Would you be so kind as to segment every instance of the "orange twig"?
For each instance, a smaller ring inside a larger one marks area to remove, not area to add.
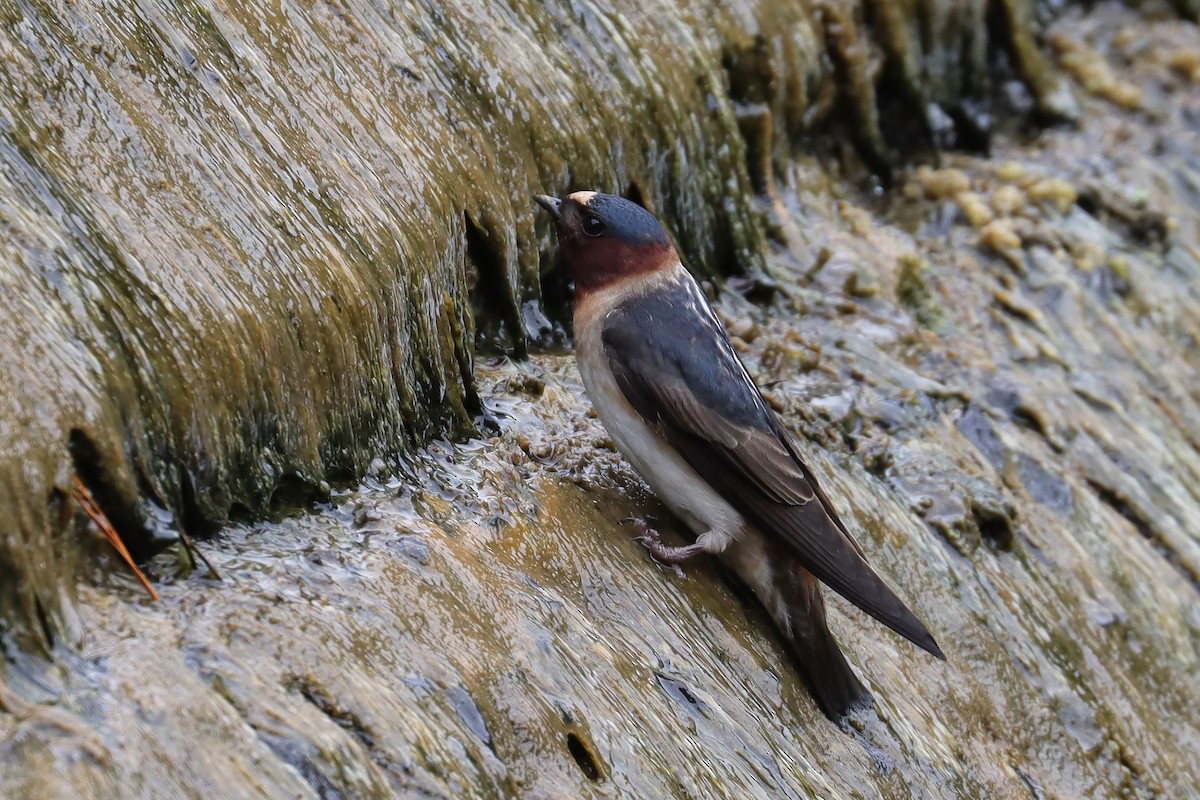
[[[113,547],[130,568],[153,600],[158,601],[160,596],[150,583],[144,574],[135,563],[119,535],[107,517],[97,504],[93,496],[77,475],[72,475],[75,499],[91,519],[100,529]]]

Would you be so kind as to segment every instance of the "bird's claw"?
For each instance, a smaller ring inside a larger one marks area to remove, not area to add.
[[[655,563],[664,568],[669,568],[681,579],[687,576],[678,564],[702,549],[696,545],[684,547],[673,547],[663,544],[659,532],[650,526],[645,519],[631,515],[620,521],[624,524],[634,524],[641,532],[633,539],[646,549]]]
[[[659,532],[647,526],[641,535],[635,537],[635,541],[641,544],[648,552],[654,562],[661,567],[671,569],[679,579],[685,578],[686,574],[679,565],[680,559],[678,555],[681,548],[673,548],[662,544]]]
[[[681,580],[686,578],[686,574],[682,568],[678,564],[670,563],[665,563],[652,555],[652,560],[662,568],[670,568],[674,573],[677,579]]]
[[[642,543],[647,549],[652,549],[656,546],[661,546],[661,541],[660,534],[654,529],[648,527],[643,527],[639,535],[634,537],[635,541]]]

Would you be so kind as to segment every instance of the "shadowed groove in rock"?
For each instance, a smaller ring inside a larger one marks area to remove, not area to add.
[[[592,781],[600,781],[603,776],[598,763],[591,751],[578,734],[572,731],[567,734],[566,741],[568,751],[586,777]]]
[[[798,136],[834,125],[839,92],[881,169],[890,163],[873,111],[874,76],[864,64],[875,44],[902,66],[901,84],[950,108],[973,90],[980,51],[1011,48],[1036,98],[1059,86],[1033,51],[1027,0],[1005,0],[1008,42],[995,41],[979,15],[955,14],[949,1],[907,7],[877,44],[847,26],[831,36],[830,18],[863,19],[864,6],[795,0],[744,0],[730,4],[425,3],[400,8],[364,0],[316,7],[185,4],[105,12],[46,0],[0,10],[0,270],[10,290],[1,301],[0,380],[10,404],[0,425],[1,613],[24,644],[49,644],[40,630],[64,630],[59,596],[70,591],[79,531],[49,514],[44,500],[73,471],[69,431],[92,444],[96,486],[133,548],[152,548],[176,526],[212,530],[234,514],[262,515],[282,485],[318,487],[362,475],[373,458],[399,452],[438,433],[466,434],[478,407],[471,376],[476,333],[503,321],[508,346],[521,353],[540,312],[539,262],[551,245],[529,202],[532,192],[635,187],[667,223],[691,268],[704,275],[763,272],[763,226],[753,196],[769,188],[769,165],[786,164]],[[855,69],[840,77],[827,67],[831,41]],[[931,50],[914,63],[912,27],[939,23],[917,39]],[[929,85],[932,75],[965,71],[962,81]],[[484,279],[468,303],[470,266]]]

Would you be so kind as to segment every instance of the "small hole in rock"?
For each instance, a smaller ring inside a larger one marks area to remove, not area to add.
[[[996,516],[976,514],[976,523],[982,537],[1002,551],[1011,551],[1015,544],[1015,534],[1008,519],[1002,516]]]
[[[567,746],[570,753],[588,780],[597,781],[601,780],[601,773],[598,763],[587,746],[575,732],[567,733]]]

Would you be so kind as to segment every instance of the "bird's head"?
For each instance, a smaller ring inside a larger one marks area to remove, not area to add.
[[[562,199],[546,195],[536,195],[536,201],[554,217],[562,255],[574,279],[577,296],[608,288],[630,278],[668,268],[679,261],[665,229],[655,217],[639,205],[618,196],[580,190]]]

